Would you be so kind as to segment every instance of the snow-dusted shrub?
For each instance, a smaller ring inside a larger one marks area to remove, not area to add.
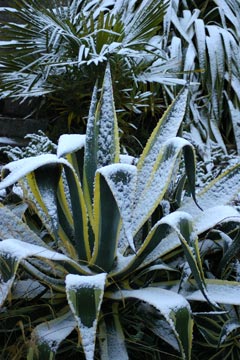
[[[176,136],[184,116],[189,88],[183,88],[156,126],[136,164],[133,158],[120,155],[117,120],[114,105],[110,69],[109,65],[106,70],[100,97],[96,86],[94,90],[90,109],[86,135],[64,135],[60,137],[56,154],[43,154],[11,162],[4,167],[0,190],[18,181],[24,186],[27,182],[35,201],[36,211],[54,241],[50,244],[36,237],[31,241],[6,234],[0,245],[0,303],[3,308],[0,318],[6,319],[4,309],[9,311],[21,301],[38,302],[44,303],[51,307],[52,318],[34,320],[36,325],[32,331],[28,359],[54,358],[58,351],[64,351],[61,344],[77,329],[86,360],[93,360],[96,352],[101,359],[131,359],[141,353],[141,345],[145,340],[144,332],[151,332],[158,349],[167,349],[183,359],[191,359],[193,324],[190,304],[195,301],[207,302],[209,306],[216,307],[227,298],[229,304],[239,304],[239,298],[231,294],[240,294],[240,284],[232,282],[221,282],[205,279],[199,248],[198,239],[211,228],[230,217],[237,224],[240,217],[235,209],[225,205],[239,189],[239,164],[235,165],[195,196],[195,159],[194,148],[188,141]],[[177,196],[178,210],[173,212],[166,195],[176,176],[182,154],[184,155],[186,177],[192,198],[182,198],[181,193],[182,186],[178,186]],[[136,321],[128,324],[121,320],[125,305],[135,310]],[[131,353],[131,330],[138,328],[138,335],[134,339],[136,345]],[[148,344],[152,358],[158,355]],[[226,296],[221,298],[224,289]]]

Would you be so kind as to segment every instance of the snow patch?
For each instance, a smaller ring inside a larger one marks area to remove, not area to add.
[[[66,288],[70,290],[76,290],[82,288],[102,289],[106,279],[106,273],[103,273],[92,276],[86,276],[82,275],[68,274],[66,277]]]
[[[86,135],[76,134],[65,134],[61,136],[60,137],[58,142],[57,153],[58,158],[65,156],[65,155],[76,151],[84,147],[85,145]]]

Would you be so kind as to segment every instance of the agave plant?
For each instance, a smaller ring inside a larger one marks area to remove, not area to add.
[[[63,350],[60,345],[77,329],[80,343],[86,359],[102,358],[127,359],[140,355],[136,348],[131,353],[131,333],[138,328],[137,333],[152,333],[157,340],[155,352],[149,345],[150,358],[159,358],[167,343],[173,354],[177,354],[183,359],[191,359],[192,336],[193,324],[190,305],[191,301],[205,301],[211,306],[216,306],[219,301],[219,293],[216,289],[216,284],[205,279],[198,244],[198,236],[228,217],[234,217],[236,224],[239,220],[238,211],[228,206],[224,206],[239,189],[239,164],[230,169],[198,194],[198,201],[205,211],[197,208],[194,188],[195,178],[195,166],[194,149],[189,142],[176,136],[184,115],[187,102],[188,88],[183,88],[157,125],[137,163],[130,156],[120,156],[117,121],[114,105],[110,70],[109,65],[106,70],[100,97],[95,86],[90,109],[86,135],[64,135],[60,137],[56,154],[44,154],[11,162],[4,167],[0,190],[18,181],[22,184],[24,195],[33,204],[52,240],[47,242],[37,236],[26,235],[25,228],[11,236],[11,229],[5,232],[0,247],[1,292],[2,320],[6,325],[6,314],[16,317],[16,309],[20,301],[30,301],[30,308],[23,308],[30,318],[30,310],[38,300],[52,307],[51,314],[32,319],[33,328],[27,359],[52,359]],[[169,202],[164,198],[174,182],[182,153],[185,161],[188,184],[192,198],[182,199],[183,180],[178,183],[176,194],[179,210],[171,212]],[[230,293],[240,293],[240,284],[224,281],[219,288],[221,293],[223,288]],[[125,306],[132,306],[140,323],[127,324]],[[29,331],[29,325],[22,325],[24,333]],[[140,337],[135,334],[134,340],[139,346]],[[231,191],[220,193],[231,184]],[[181,266],[185,275],[181,277]],[[9,309],[7,313],[3,312],[5,307]],[[214,208],[217,200],[219,206]]]

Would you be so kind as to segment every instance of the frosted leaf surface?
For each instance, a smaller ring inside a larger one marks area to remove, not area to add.
[[[157,204],[161,201],[169,185],[172,175],[176,168],[176,164],[183,147],[190,145],[189,142],[181,138],[176,137],[166,141],[158,155],[160,158],[155,160],[154,169],[151,164],[145,167],[144,171],[139,170],[138,175],[138,183],[136,197],[138,200],[134,211],[133,222],[134,220],[133,229],[134,233],[136,232],[155,208]],[[145,173],[148,168],[153,173]]]
[[[0,242],[0,255],[4,255],[4,257],[6,257],[8,253],[9,258],[14,258],[20,260],[24,259],[31,256],[35,256],[48,259],[50,260],[61,261],[69,261],[68,257],[64,255],[37,245],[26,243],[26,242],[15,239],[7,239]]]
[[[54,352],[56,352],[61,342],[72,332],[76,325],[76,321],[71,313],[67,313],[67,314],[55,319],[51,321],[46,322],[39,325],[35,328],[32,334],[39,344],[45,344]]]
[[[211,284],[211,282],[207,281],[207,286],[206,284],[208,294],[210,299],[215,301],[217,303],[221,304],[225,304],[240,305],[240,284],[237,282],[230,282],[224,281],[224,283],[222,284],[216,280],[213,280]],[[186,295],[187,300],[202,301],[206,301],[200,290],[198,290],[194,292]]]
[[[35,234],[24,222],[9,209],[6,207],[0,207],[0,239],[5,239],[14,238],[30,243],[46,247],[46,246],[42,239]]]
[[[176,312],[181,309],[186,308],[190,313],[190,305],[183,296],[178,294],[174,292],[163,289],[157,288],[149,287],[144,289],[134,290],[122,290],[115,293],[111,293],[111,298],[119,300],[129,298],[135,298],[143,301],[151,305],[159,311],[161,312],[172,328],[175,332],[175,327],[172,318],[172,314]]]
[[[240,222],[240,215],[238,211],[233,207],[229,206],[216,206],[211,208],[207,209],[203,212],[200,211],[198,216],[194,216],[194,222],[197,233],[200,234],[206,231],[207,230],[212,228],[222,221],[227,221],[232,218],[236,220],[236,222],[238,218]]]
[[[206,62],[206,38],[204,21],[201,19],[196,19],[194,24],[195,28],[196,37],[197,41],[197,47],[199,63],[201,70],[205,70]]]
[[[10,289],[11,289],[14,279],[14,277],[10,278],[7,282],[0,282],[0,307],[2,306],[4,302],[8,295]]]
[[[194,70],[195,66],[196,49],[195,48],[192,42],[191,42],[188,47],[186,53],[186,58],[184,64],[184,71],[190,71]]]
[[[58,157],[62,157],[67,154],[70,153],[74,152],[80,149],[85,146],[86,135],[76,134],[65,134],[61,136],[60,137],[58,143],[57,151],[57,155]]]
[[[240,81],[238,76],[235,76],[235,74],[232,74],[231,83],[231,85],[235,92],[235,94],[238,98],[239,101],[240,99]],[[228,73],[226,71],[225,76],[225,77],[229,82],[230,78],[230,77]]]
[[[198,203],[203,210],[216,206],[225,205],[229,203],[240,191],[240,164],[238,164],[233,166],[223,173],[217,178],[211,182],[197,194],[196,198]],[[183,203],[179,210],[188,212],[192,214],[195,219],[201,213],[194,203],[192,199],[187,200],[183,201]]]
[[[11,172],[0,183],[0,190],[12,185],[25,176],[29,173],[33,171],[42,166],[49,164],[61,164],[70,166],[70,164],[64,159],[59,159],[56,155],[52,154],[43,154],[38,156],[26,158],[11,162],[3,167],[3,170],[7,170]]]
[[[225,0],[215,0],[216,5],[220,7],[223,11],[225,17],[226,16],[235,26],[237,30],[239,28],[239,24],[237,20],[238,20],[234,13],[233,13],[231,9]]]
[[[81,276],[72,274],[68,274],[66,278],[66,288],[69,289],[91,288],[94,289],[104,289],[105,279],[106,279],[106,275],[105,273],[101,273],[93,276]]]
[[[134,248],[133,242],[132,231],[132,215],[134,202],[135,198],[135,194],[137,178],[137,169],[134,165],[120,164],[111,164],[113,165],[106,166],[98,170],[107,182],[110,188],[117,203],[123,223],[123,226],[126,236],[131,247]]]
[[[233,129],[234,133],[235,141],[238,153],[239,156],[240,154],[240,110],[235,107],[234,106],[232,101],[228,99],[228,103],[230,111],[232,122]]]
[[[153,132],[147,143],[145,148],[138,162],[137,166],[139,170],[138,180],[137,193],[140,196],[144,188],[147,181],[151,175],[153,168],[161,150],[164,143],[168,140],[176,136],[184,115],[185,111],[188,93],[188,89],[186,88],[178,95],[173,104],[169,107]]]
[[[27,299],[32,299],[37,296],[41,294],[46,288],[36,280],[26,279],[28,280],[21,280],[17,281],[16,285],[14,285],[12,292],[12,298],[15,299],[23,298],[29,300]],[[48,295],[44,294],[43,298],[46,298],[47,296]]]
[[[115,162],[115,159],[119,152],[118,144],[115,140],[116,136],[116,123],[114,103],[110,69],[109,66],[106,69],[103,85],[102,99],[100,101],[101,104],[100,109],[100,114],[97,122],[98,132],[98,138],[97,165],[98,168]]]
[[[68,302],[71,310],[74,315],[76,321],[81,335],[82,343],[86,359],[87,360],[93,360],[94,358],[95,343],[97,326],[97,321],[99,314],[102,302],[107,274],[103,273],[97,275],[89,276],[83,276],[71,274],[67,275],[65,280],[66,286],[66,290]],[[95,299],[95,309],[89,309],[95,317],[92,321],[91,326],[86,326],[82,321],[81,317],[81,313],[85,310],[80,308],[77,302],[77,297],[80,296],[81,298],[81,290],[83,290],[83,296],[86,296],[86,292],[84,292],[89,289],[92,289],[92,295]],[[75,293],[74,304],[72,301],[72,294]]]

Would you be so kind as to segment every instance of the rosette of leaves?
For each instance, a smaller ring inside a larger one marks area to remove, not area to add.
[[[176,136],[184,115],[187,101],[188,89],[183,88],[157,125],[136,165],[128,163],[133,159],[119,154],[118,126],[114,107],[110,69],[107,66],[100,97],[95,86],[90,109],[86,135],[64,135],[59,139],[57,154],[45,154],[12,162],[4,167],[0,189],[19,181],[26,190],[25,195],[34,205],[38,214],[53,240],[47,243],[36,237],[29,241],[6,234],[0,244],[1,296],[1,305],[16,311],[17,304],[32,298],[36,301],[47,302],[52,309],[52,317],[34,319],[28,359],[53,359],[66,350],[62,346],[76,328],[79,336],[78,342],[87,360],[94,359],[95,355],[101,358],[126,359],[139,355],[138,345],[145,340],[141,334],[154,334],[154,348],[150,342],[147,347],[151,358],[159,356],[159,352],[167,350],[183,359],[191,359],[193,321],[191,315],[190,302],[199,300],[198,290],[203,296],[200,300],[214,306],[218,300],[204,276],[198,244],[198,234],[202,234],[228,216],[236,216],[236,211],[227,205],[212,209],[219,197],[219,205],[226,203],[238,188],[239,166],[237,165],[211,184],[198,195],[198,200],[205,211],[199,209],[191,197],[181,203],[181,194],[184,181],[180,181],[175,192],[175,202],[181,207],[172,213],[164,198],[176,175],[182,153],[185,161],[188,186],[194,200],[195,166],[194,149],[190,143]],[[124,310],[126,305],[131,309],[131,304],[136,314],[136,322],[127,325],[124,316],[132,315]],[[218,191],[231,182],[231,191],[220,196]],[[233,283],[234,291],[240,292],[240,285]],[[231,289],[228,283],[222,283],[226,290]],[[133,352],[131,338],[136,342]],[[27,332],[27,324],[22,327]],[[131,336],[138,327],[137,334]],[[2,318],[7,319],[3,311]],[[79,351],[76,344],[75,353]]]

